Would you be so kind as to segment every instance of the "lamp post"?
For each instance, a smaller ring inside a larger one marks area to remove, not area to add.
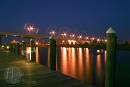
[[[54,30],[49,33],[51,37],[53,37],[54,38],[56,34],[56,32]]]
[[[34,40],[31,38],[29,40],[30,49],[29,49],[30,51],[27,51],[30,52],[28,54],[30,54],[29,58],[27,58],[28,59],[28,61],[35,61],[35,48],[34,45],[32,45],[32,41]],[[31,34],[37,34],[39,29],[34,26],[29,24],[25,24],[24,28],[25,28],[29,35],[31,35]],[[28,57],[28,56],[27,57]]]

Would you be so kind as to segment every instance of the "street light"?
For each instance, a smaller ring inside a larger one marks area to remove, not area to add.
[[[31,24],[25,24],[24,29],[30,34],[37,34],[39,29],[35,26]],[[31,38],[30,37],[29,43],[30,47],[28,47],[27,52],[28,55],[30,55],[30,58],[28,58],[30,62],[32,54],[32,43],[33,39]]]
[[[86,40],[90,39],[88,38],[90,37],[86,36]]]
[[[51,37],[55,36],[56,32],[54,30],[49,33],[51,36]]]
[[[65,37],[65,36],[68,34],[65,33],[61,34],[61,35]]]
[[[63,40],[64,39],[65,39],[67,35],[66,33],[62,33],[61,35]]]
[[[78,38],[81,39],[82,37],[82,35],[79,35]]]
[[[75,34],[71,34],[70,37],[74,38],[75,36]]]
[[[24,29],[27,30],[28,33],[30,34],[34,33],[38,33],[38,29],[39,30],[36,26],[29,24],[25,24]]]
[[[35,45],[39,45],[39,42],[37,41],[36,40]]]
[[[53,35],[56,33],[55,31],[51,31],[50,34]]]

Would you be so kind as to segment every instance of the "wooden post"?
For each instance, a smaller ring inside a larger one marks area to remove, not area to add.
[[[36,61],[36,47],[35,46],[31,46],[31,61],[34,62]]]
[[[91,82],[95,84],[96,84],[96,59],[97,61],[96,55],[97,57],[96,51],[98,50],[94,49],[90,49],[91,53],[90,51],[91,55],[91,68],[92,66],[91,71]]]
[[[50,65],[50,69],[55,71],[56,69],[56,40],[54,38],[50,37],[49,39],[50,47],[50,61],[49,59]]]
[[[13,43],[12,46],[12,51],[10,52],[15,53],[15,47]]]
[[[19,47],[18,43],[14,46],[15,54],[16,55],[18,56],[19,54],[19,49],[18,51]]]
[[[24,56],[25,58],[26,54],[26,43],[24,42],[22,42],[22,56]]]
[[[32,62],[36,62],[36,49],[35,40],[32,40],[30,44],[31,44],[31,60]]]
[[[105,87],[115,87],[115,83],[116,73],[116,47],[117,43],[116,32],[111,28],[109,28],[106,33],[107,37],[107,44],[106,48],[107,52],[106,57],[107,57],[106,62],[106,74],[105,83]]]
[[[2,36],[0,34],[0,46],[2,43]]]

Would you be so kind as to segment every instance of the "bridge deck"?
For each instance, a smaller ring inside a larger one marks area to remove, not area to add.
[[[53,72],[47,69],[48,68],[44,66],[39,64],[31,63],[27,63],[24,58],[17,56],[14,55],[8,52],[4,51],[0,51],[0,87],[90,87],[89,85],[85,84],[84,83],[80,81],[69,77],[61,74],[57,72]],[[5,69],[8,67],[18,67],[21,71],[22,73],[23,71],[23,78],[22,78],[20,83],[14,84],[10,84],[5,80],[4,75]],[[92,85],[91,87],[93,87]]]

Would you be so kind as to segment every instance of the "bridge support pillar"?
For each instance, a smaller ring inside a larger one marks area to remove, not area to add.
[[[107,37],[107,43],[106,48],[107,52],[106,57],[107,58],[106,61],[106,74],[105,83],[105,87],[115,87],[115,83],[116,73],[116,47],[117,43],[116,32],[111,28],[109,28],[106,33]]]
[[[50,65],[50,69],[55,71],[56,69],[56,40],[51,37],[49,38],[50,48],[49,47],[50,53],[49,54],[50,58],[49,61]]]

